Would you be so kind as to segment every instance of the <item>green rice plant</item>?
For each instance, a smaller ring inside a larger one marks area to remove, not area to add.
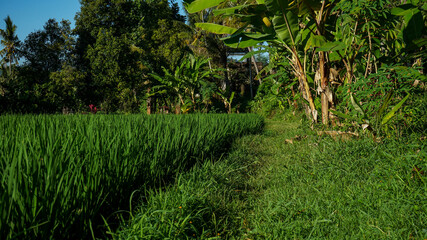
[[[166,188],[149,190],[148,197],[141,202],[137,202],[133,207],[134,211],[130,213],[130,218],[124,221],[117,232],[110,232],[112,239],[228,239],[241,233],[241,212],[245,205],[244,196],[246,195],[249,177],[259,168],[259,163],[256,158],[246,158],[248,150],[255,144],[252,137],[259,137],[258,134],[239,138],[234,144],[229,155],[218,161],[205,161],[201,164],[194,167],[189,171],[179,175],[175,182]],[[243,144],[246,148],[240,148]],[[240,146],[237,150],[235,145]]]
[[[257,115],[161,115],[155,116],[123,115],[29,116],[18,116],[14,115],[0,116],[0,184],[0,235],[2,239],[78,239],[96,235],[103,223],[102,214],[106,216],[128,205],[129,198],[134,190],[144,186],[160,186],[180,172],[196,164],[201,158],[221,152],[235,137],[260,130],[263,126],[263,119]]]

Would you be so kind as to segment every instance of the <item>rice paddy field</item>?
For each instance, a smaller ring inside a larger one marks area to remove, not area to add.
[[[97,227],[106,215],[121,210],[123,206],[129,206],[130,197],[135,190],[145,187],[157,188],[164,185],[180,173],[203,161],[223,152],[235,137],[260,131],[263,127],[263,118],[252,114],[229,115],[159,115],[155,116],[125,115],[12,115],[0,116],[0,235],[0,239],[79,239],[93,237]]]

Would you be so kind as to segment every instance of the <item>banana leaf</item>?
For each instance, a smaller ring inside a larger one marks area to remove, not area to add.
[[[195,13],[205,9],[214,7],[227,0],[196,0],[187,6],[187,11],[190,13]]]
[[[350,99],[352,104],[356,111],[360,113],[362,115],[362,119],[365,115],[365,113],[362,108],[357,102],[357,100],[355,100],[355,98],[351,92],[350,95]]]
[[[328,109],[330,112],[342,118],[350,120],[358,120],[356,119],[355,118],[351,116],[337,111],[330,109]]]
[[[232,34],[239,30],[238,29],[222,25],[211,23],[195,23],[195,26],[212,33],[219,34]]]
[[[289,10],[289,6],[290,2],[286,0],[265,0],[265,4],[269,12],[274,13],[273,21],[273,25],[279,39],[289,46],[295,46],[295,40],[299,30],[298,15],[293,12]]]

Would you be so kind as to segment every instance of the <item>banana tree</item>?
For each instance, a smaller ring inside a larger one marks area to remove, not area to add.
[[[215,74],[216,70],[211,70],[206,67],[208,65],[209,59],[197,58],[190,54],[187,59],[186,59],[172,72],[163,67],[163,76],[155,73],[148,74],[159,82],[152,89],[150,96],[159,95],[166,95],[170,97],[174,96],[178,97],[178,102],[176,106],[177,109],[181,109],[181,106],[186,106],[186,99],[190,99],[190,106],[194,107],[196,104],[196,99],[200,91],[203,82],[208,78],[219,78],[219,76]]]
[[[186,88],[186,92],[190,94],[191,101],[195,106],[196,102],[196,98],[197,94],[200,94],[200,90],[204,81],[208,78],[221,78],[215,73],[222,70],[220,69],[209,69],[205,67],[208,65],[210,59],[197,58],[193,55],[190,55],[188,60],[182,63],[183,70],[181,74],[184,81],[184,84]]]
[[[174,72],[170,72],[167,68],[162,67],[164,74],[163,76],[156,73],[151,73],[149,75],[158,82],[150,90],[150,92],[145,96],[150,97],[157,96],[166,95],[170,98],[174,98],[178,97],[178,101],[176,104],[176,108],[180,113],[181,105],[185,104],[184,100],[183,93],[185,89],[184,86],[184,82],[180,75],[181,69],[179,65]]]
[[[306,66],[307,50],[311,47],[319,47],[327,41],[324,35],[326,35],[325,25],[331,12],[333,5],[330,1],[298,0],[294,1],[282,0],[258,0],[255,2],[242,4],[233,8],[219,9],[215,10],[214,13],[226,17],[233,17],[238,18],[246,24],[240,29],[212,24],[198,23],[197,26],[209,31],[219,34],[229,34],[229,36],[223,39],[226,45],[237,48],[238,47],[242,48],[251,47],[263,42],[269,42],[279,46],[288,52],[291,56],[291,60],[295,74],[299,81],[300,89],[303,98],[307,100],[308,104],[308,112],[314,121],[317,121],[317,113],[311,92],[307,76]],[[326,57],[324,52],[318,52],[320,61],[319,68],[321,78],[322,95],[322,110],[324,118],[322,122],[327,123],[328,109],[326,90],[328,83],[328,67]],[[200,11],[206,8],[214,7],[227,0],[219,0],[215,1],[207,0],[197,0],[187,6],[187,10],[191,13]]]

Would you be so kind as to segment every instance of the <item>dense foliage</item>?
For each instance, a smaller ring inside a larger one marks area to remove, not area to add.
[[[81,8],[76,17],[76,27],[72,30],[70,21],[49,19],[42,29],[29,34],[22,42],[16,35],[17,26],[7,16],[4,29],[0,29],[1,48],[0,53],[0,181],[0,233],[3,238],[32,238],[36,239],[98,237],[99,230],[110,224],[109,218],[123,217],[113,213],[127,208],[133,191],[142,187],[153,187],[140,210],[116,235],[110,228],[108,233],[119,238],[145,237],[154,239],[195,237],[206,238],[234,237],[241,234],[242,238],[325,238],[366,237],[381,238],[390,237],[401,238],[424,237],[420,226],[425,225],[425,135],[427,127],[426,36],[427,4],[419,0],[245,0],[183,0],[187,16],[181,16],[176,0],[80,0]],[[319,133],[335,136],[357,136],[362,139],[342,143],[303,132],[311,142],[305,140],[296,147],[284,144],[302,140],[301,135],[287,140],[282,136],[256,145],[256,136],[248,144],[258,149],[280,146],[275,152],[263,151],[249,155],[255,161],[250,163],[240,158],[234,162],[238,167],[223,165],[224,172],[212,169],[215,164],[205,162],[201,169],[178,177],[178,188],[162,195],[164,184],[183,171],[219,152],[235,137],[262,129],[262,118],[254,115],[204,115],[178,116],[166,114],[255,112],[265,116],[273,116],[290,110],[295,114],[302,110],[311,129],[339,130]],[[248,185],[244,181],[257,171],[242,172],[251,166],[257,165],[260,153],[267,158],[274,155],[273,166],[276,171],[271,184],[277,191],[254,185],[271,196],[264,203],[253,200],[248,209],[241,208],[243,194],[229,194]],[[234,63],[228,56],[234,52],[244,53],[245,63]],[[16,116],[9,113],[61,113],[65,115]],[[250,209],[258,213],[250,222],[239,212]],[[260,55],[269,58],[261,68],[256,62]],[[215,184],[222,181],[223,190],[218,198]],[[145,113],[140,115],[104,115],[104,113]],[[241,177],[236,186],[227,184],[232,177]],[[144,114],[161,113],[165,114],[148,117]],[[226,203],[231,198],[232,210]],[[372,216],[380,213],[381,219]]]
[[[270,64],[262,71],[270,73],[259,90],[259,95],[253,105],[257,109],[265,105],[267,109],[304,106],[307,116],[317,123],[320,115],[323,124],[340,125],[338,117],[345,121],[349,112],[356,111],[363,115],[360,105],[374,105],[392,117],[406,104],[418,109],[425,109],[425,101],[419,106],[418,98],[425,98],[426,85],[425,68],[426,33],[425,20],[427,5],[417,0],[403,2],[390,0],[371,1],[367,0],[347,1],[332,0],[318,1],[290,1],[264,0],[237,2],[230,6],[226,0],[215,1],[188,1],[188,11],[195,14],[213,11],[216,16],[221,16],[225,19],[231,19],[218,24],[200,22],[195,25],[210,32],[222,35],[228,34],[222,39],[227,46],[239,48],[258,46],[266,41],[270,44],[264,50],[270,54]],[[386,92],[379,93],[384,84],[388,85],[388,89],[399,93],[392,96],[385,104],[377,99],[386,99]],[[375,97],[351,101],[355,95],[362,95],[368,92],[375,93]],[[363,121],[363,125],[373,130],[376,126],[370,121]],[[406,84],[396,84],[405,78]],[[406,98],[403,92],[407,92],[410,97]],[[369,78],[370,84],[364,85]]]
[[[0,201],[1,218],[0,223],[0,232],[3,239],[74,239],[86,237],[101,224],[100,214],[107,216],[115,211],[124,209],[128,206],[130,194],[143,186],[160,186],[179,173],[195,164],[223,151],[235,137],[245,134],[257,132],[262,129],[263,121],[258,115],[161,115],[146,117],[139,115],[122,116],[118,115],[40,116],[24,116],[8,115],[0,117],[0,127],[3,131],[0,140],[0,164],[1,168]]]
[[[0,112],[33,113],[56,113],[62,110],[78,112],[88,110],[88,105],[93,104],[107,112],[136,112],[146,99],[145,94],[152,84],[149,83],[148,72],[161,72],[161,66],[174,69],[189,52],[187,45],[191,38],[191,31],[184,23],[184,17],[178,14],[178,6],[175,2],[137,0],[139,1],[81,1],[81,10],[76,16],[76,29],[70,29],[70,22],[64,20],[60,23],[53,19],[49,20],[41,30],[29,34],[22,43],[16,36],[16,28],[11,19],[7,19],[8,28],[2,34],[2,44],[5,48],[1,51],[3,69],[1,73]],[[19,57],[22,60],[20,64],[16,61]]]
[[[374,118],[373,105],[387,114],[405,98],[406,91],[410,95],[394,113],[392,124],[395,116],[403,116],[400,109],[411,104],[419,119],[425,108],[424,98],[426,86],[425,67],[426,36],[425,19],[427,5],[417,0],[403,2],[394,0],[320,1],[277,1],[273,0],[233,1],[185,0],[188,22],[179,12],[177,2],[140,0],[132,1],[98,1],[82,1],[81,9],[76,16],[76,28],[71,30],[69,21],[49,20],[42,30],[32,33],[21,43],[16,36],[16,27],[10,18],[5,19],[6,27],[1,33],[3,62],[0,80],[0,112],[86,112],[91,103],[104,112],[173,112],[178,113],[220,111],[224,112],[253,111],[270,115],[288,108],[305,109],[307,116],[316,122],[322,118],[322,123],[337,126],[354,121],[355,110],[365,117]],[[253,66],[258,86],[252,86],[252,80],[235,73],[229,62],[230,47],[250,52],[242,58],[254,61],[257,54],[269,54],[268,66],[261,70]],[[375,126],[369,121],[357,119],[358,125],[377,134],[387,125]],[[383,84],[393,88],[394,93],[386,105],[382,104],[387,97]],[[258,91],[249,105],[248,85]],[[361,113],[352,98],[363,108],[370,106],[369,112]],[[362,97],[368,92],[376,94],[374,98]],[[190,71],[187,65],[200,66]],[[406,78],[404,86],[396,83]],[[19,57],[23,60],[23,64],[16,64]],[[192,78],[198,83],[189,83],[188,78]],[[418,121],[409,125],[420,125]]]

